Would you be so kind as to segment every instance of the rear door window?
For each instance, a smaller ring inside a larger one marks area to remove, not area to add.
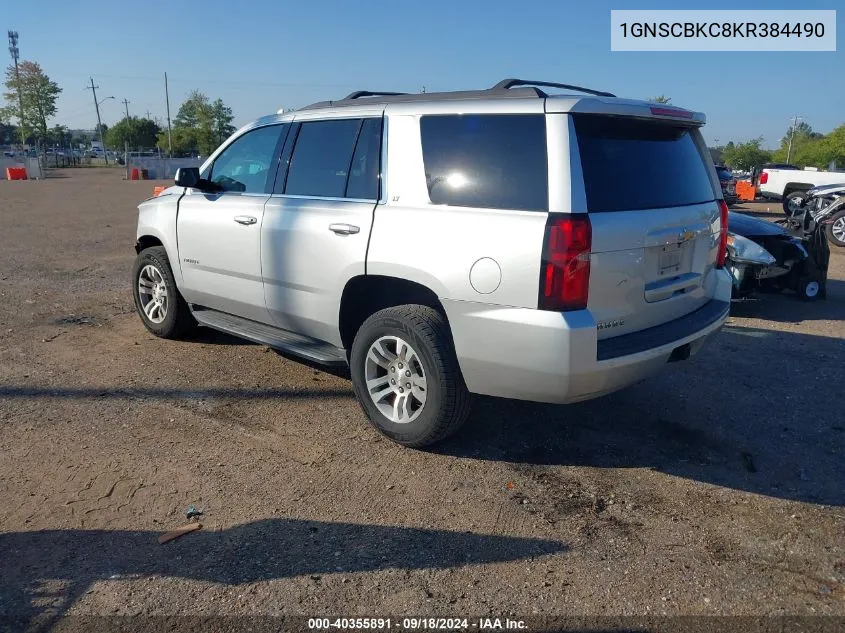
[[[285,189],[285,194],[321,197],[344,197],[352,158],[361,125],[361,119],[335,119],[320,121],[307,121],[302,123],[290,161]]]
[[[693,138],[694,129],[669,123],[603,115],[573,114],[581,161],[588,208],[591,212],[651,209],[695,204],[714,200],[715,196],[707,168]]]
[[[363,121],[351,165],[346,191],[346,198],[376,200],[379,196],[379,181],[382,129],[382,119],[370,118]]]
[[[468,115],[424,115],[420,121],[423,155],[428,192],[432,203],[466,207],[536,210],[548,210],[548,184],[545,116],[541,115]]]

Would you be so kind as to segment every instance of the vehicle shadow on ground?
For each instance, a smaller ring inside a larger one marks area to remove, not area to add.
[[[214,345],[251,346],[257,344],[245,339],[241,338],[207,327],[198,327],[183,337],[183,341],[194,343]]]
[[[828,279],[826,283],[827,297],[810,302],[802,300],[795,292],[787,291],[780,293],[757,293],[754,300],[731,303],[731,315],[746,318],[757,318],[778,322],[795,323],[818,320],[839,320],[845,317],[845,282],[834,279]]]
[[[462,432],[435,447],[442,454],[527,465],[558,465],[609,468],[646,467],[688,479],[784,499],[840,506],[845,505],[845,427],[838,395],[845,380],[845,340],[728,325],[691,360],[667,367],[663,372],[625,390],[597,399],[564,407],[477,397],[470,420]]]
[[[167,576],[231,585],[309,575],[318,583],[322,574],[363,572],[390,569],[430,569],[518,560],[566,551],[566,545],[558,541],[411,528],[270,518],[220,531],[199,531],[162,546],[157,543],[158,533],[146,531],[52,530],[0,534],[0,550],[3,554],[5,572],[0,577],[0,614],[4,622],[14,623],[12,630],[46,631],[98,580],[144,576]]]

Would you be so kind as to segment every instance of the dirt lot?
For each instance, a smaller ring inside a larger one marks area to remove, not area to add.
[[[521,615],[740,614],[845,615],[845,362],[845,251],[833,252],[828,301],[808,305],[787,294],[743,307],[693,361],[671,366],[662,375],[602,400],[561,407],[477,398],[470,421],[460,435],[427,453],[400,448],[381,438],[366,424],[346,380],[285,359],[263,347],[206,331],[178,343],[149,336],[133,312],[129,283],[137,203],[149,194],[154,182],[123,182],[119,170],[93,169],[60,172],[42,182],[0,182],[0,561],[0,613],[42,623],[59,614]],[[187,505],[204,508],[203,530],[161,547],[155,540],[161,532],[184,523]]]

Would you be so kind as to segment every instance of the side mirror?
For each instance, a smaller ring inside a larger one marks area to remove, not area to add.
[[[195,167],[183,167],[177,169],[175,175],[175,185],[183,187],[198,188],[201,180],[199,168]]]

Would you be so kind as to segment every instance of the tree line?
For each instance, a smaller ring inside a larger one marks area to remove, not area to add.
[[[762,149],[762,137],[739,143],[730,142],[714,149],[721,154],[721,162],[731,168],[747,171],[766,163],[788,163],[801,167],[814,167],[825,170],[832,164],[841,169],[845,166],[845,124],[839,126],[827,134],[816,133],[808,123],[802,122],[792,128],[791,126],[782,138],[779,147],[774,150]]]
[[[127,145],[132,149],[152,149],[157,147],[166,153],[172,145],[173,156],[207,155],[235,131],[233,110],[219,98],[213,100],[198,90],[194,90],[180,106],[173,122],[171,137],[156,119],[126,116],[112,126],[95,126],[92,133],[73,133],[62,125],[48,126],[48,122],[57,115],[57,100],[63,89],[47,75],[37,62],[21,61],[16,72],[15,65],[8,66],[5,74],[3,98],[6,106],[0,107],[0,145],[14,145],[22,142],[31,146],[48,147],[87,144],[102,134],[106,147],[122,152]]]

